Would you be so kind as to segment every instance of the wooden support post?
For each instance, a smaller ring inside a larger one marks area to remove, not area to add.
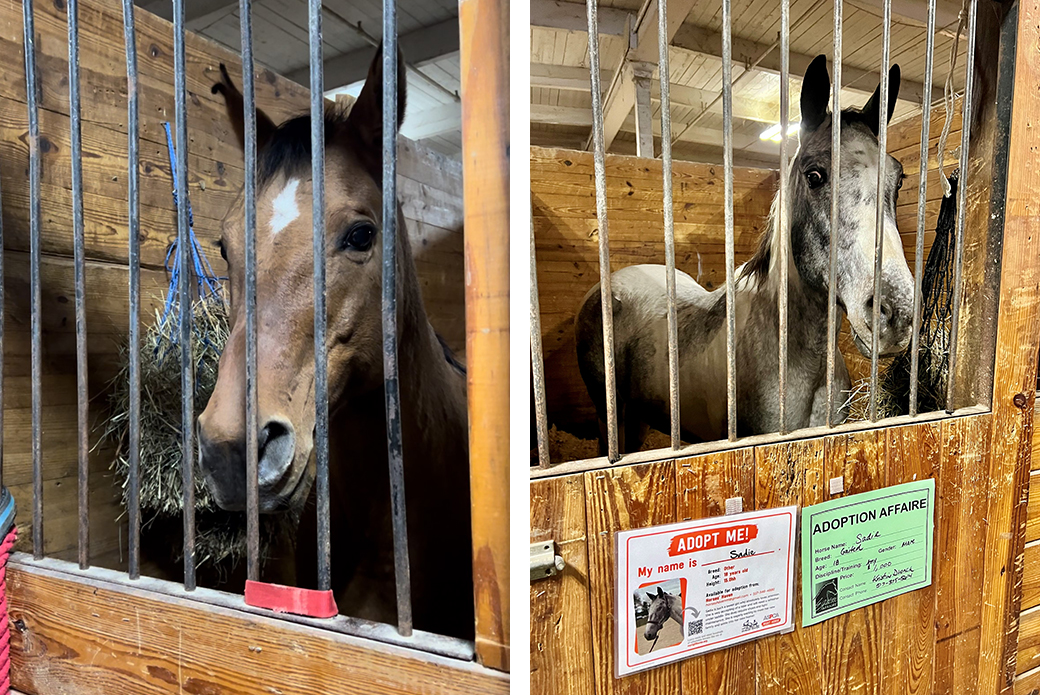
[[[481,664],[503,670],[509,669],[509,248],[509,123],[508,0],[463,0],[459,3],[466,287],[466,313],[473,545],[473,572],[476,612],[476,654]]]
[[[634,92],[636,127],[636,137],[637,157],[654,158],[654,141],[651,96],[651,82],[654,68],[653,64],[643,63],[629,63],[627,72],[630,77],[632,88]]]
[[[1040,0],[1029,0],[1018,5],[1013,112],[1011,116],[1001,278],[992,403],[992,434],[988,457],[985,558],[977,694],[1011,693],[1014,687],[1019,611],[1022,589],[1022,564],[1028,476],[1030,469],[1034,395],[1036,391],[1037,356],[1040,340],[1040,209],[1035,191],[1040,187],[1040,150],[1036,145],[1036,123],[1040,115],[1040,94],[1035,87],[1040,81],[1040,39],[1035,28],[1040,22]]]

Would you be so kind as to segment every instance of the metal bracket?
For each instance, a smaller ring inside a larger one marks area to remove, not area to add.
[[[554,540],[550,540],[530,544],[530,577],[532,581],[554,576],[563,570],[565,566],[563,558],[555,553],[555,544]]]

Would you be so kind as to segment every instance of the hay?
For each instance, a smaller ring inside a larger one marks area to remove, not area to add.
[[[142,336],[140,348],[141,392],[140,419],[140,501],[143,527],[170,527],[164,522],[181,518],[183,507],[181,460],[181,368],[178,318],[174,310],[164,317],[157,310],[155,320]],[[226,512],[217,506],[204,483],[195,461],[196,566],[211,564],[224,572],[232,568],[246,556],[246,513]],[[227,304],[221,293],[213,293],[196,300],[193,306],[192,349],[195,360],[195,409],[193,422],[205,408],[216,382],[219,359],[229,333]],[[129,343],[122,346],[120,371],[111,383],[108,417],[104,423],[99,446],[108,443],[117,445],[117,454],[110,467],[122,482],[123,505],[129,505],[129,463],[127,446],[130,402],[129,375]],[[261,515],[261,562],[265,561],[281,534],[291,533],[298,520],[297,514]],[[182,542],[171,542],[172,560],[179,562],[182,558]]]

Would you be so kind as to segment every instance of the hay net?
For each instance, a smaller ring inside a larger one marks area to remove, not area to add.
[[[950,336],[954,279],[956,206],[959,171],[955,170],[949,177],[950,193],[942,199],[936,226],[935,239],[929,251],[922,275],[922,318],[918,352],[919,368],[917,412],[923,413],[940,411],[946,408],[946,387],[949,370]],[[880,380],[878,390],[878,411],[881,418],[909,414],[912,345],[892,359]]]

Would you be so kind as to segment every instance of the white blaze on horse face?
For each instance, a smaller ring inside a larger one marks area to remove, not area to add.
[[[272,203],[272,214],[270,224],[272,237],[276,235],[299,217],[300,211],[296,199],[296,194],[300,183],[299,179],[293,179],[288,182],[280,193],[274,199]]]

